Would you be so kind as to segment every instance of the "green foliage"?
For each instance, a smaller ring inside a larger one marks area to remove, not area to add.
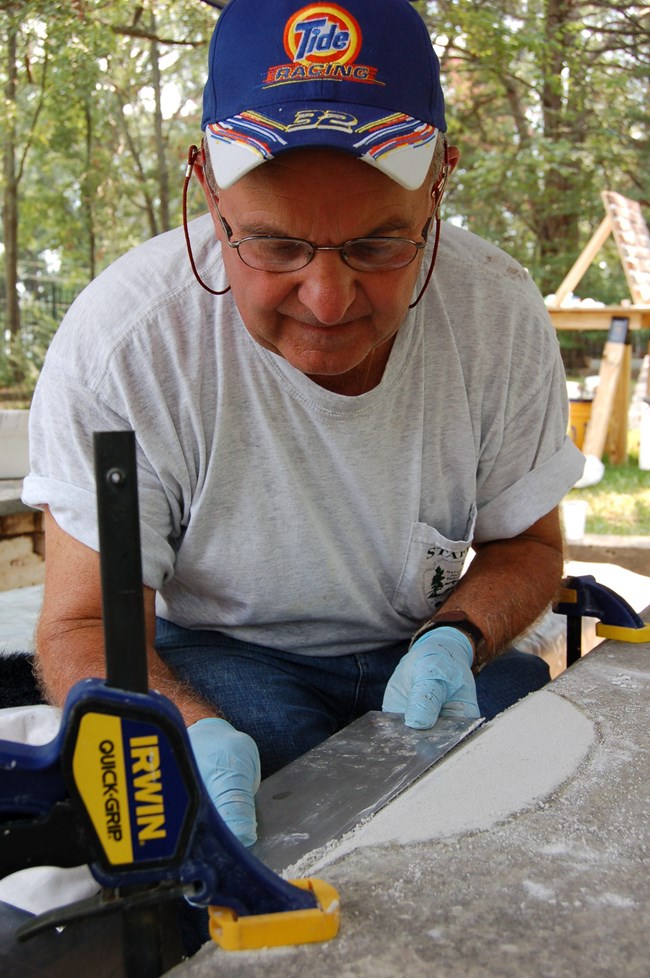
[[[87,281],[129,247],[166,227],[162,220],[161,164],[156,149],[151,99],[154,87],[152,44],[156,43],[162,96],[169,96],[175,86],[179,91],[179,106],[167,108],[163,140],[164,166],[170,169],[168,210],[171,224],[178,224],[185,144],[196,140],[200,123],[199,110],[208,41],[216,13],[198,0],[148,0],[136,6],[128,0],[69,0],[63,5],[27,0],[20,4],[19,80],[16,116],[18,121],[17,150],[20,155],[28,148],[20,200],[21,254],[58,250],[62,263],[60,274],[65,278],[83,273]],[[43,105],[35,126],[33,107],[42,95]],[[0,26],[7,13],[0,8]]]
[[[543,293],[554,292],[604,215],[599,192],[609,188],[650,204],[649,167],[649,17],[643,4],[618,5],[610,0],[595,4],[579,0],[529,0],[525,4],[496,0],[476,4],[473,0],[439,0],[426,4],[426,14],[441,57],[448,105],[449,136],[462,150],[461,164],[451,183],[445,212],[458,215],[471,230],[498,243],[527,266]],[[606,302],[628,295],[617,254],[608,253],[605,266],[591,269],[584,294]]]
[[[416,6],[427,21],[442,62],[450,140],[461,148],[462,160],[450,183],[443,213],[498,244],[526,265],[544,294],[554,291],[603,217],[600,191],[611,188],[650,205],[649,14],[641,2],[618,6],[615,0],[525,0],[421,0]],[[0,123],[6,153],[12,150],[19,173],[19,277],[47,273],[47,258],[58,256],[61,279],[83,284],[133,244],[180,222],[180,198],[187,147],[200,138],[201,95],[206,71],[207,46],[218,12],[198,0],[120,0],[3,0],[0,4],[0,34],[6,39],[16,31],[16,93],[0,103]],[[584,277],[579,293],[612,304],[628,294],[617,252],[610,242]],[[7,85],[11,65],[0,59],[0,84]],[[25,336],[33,326],[25,315]],[[0,372],[10,370],[0,356]]]
[[[629,460],[623,465],[606,465],[602,481],[592,487],[571,490],[567,498],[587,500],[588,505],[586,527],[586,533],[601,534],[650,536],[650,480],[647,473],[638,467],[639,431],[629,434]]]
[[[27,302],[24,306],[24,316],[23,325],[17,337],[3,339],[3,354],[0,358],[0,389],[17,388],[28,396],[33,389],[43,364],[46,353],[59,322],[37,303]]]

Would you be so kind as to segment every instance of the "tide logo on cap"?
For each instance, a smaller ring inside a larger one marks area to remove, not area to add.
[[[290,60],[287,64],[270,66],[264,79],[264,87],[284,85],[316,80],[370,84],[381,84],[377,79],[377,68],[356,62],[362,45],[362,32],[356,19],[346,10],[337,4],[327,3],[315,3],[301,8],[286,22],[283,38],[284,47]]]
[[[284,33],[284,46],[288,56],[294,62],[301,62],[309,64],[336,62],[343,64],[354,62],[361,48],[362,38],[361,30],[357,21],[348,11],[336,4],[310,4],[296,12],[287,22]]]

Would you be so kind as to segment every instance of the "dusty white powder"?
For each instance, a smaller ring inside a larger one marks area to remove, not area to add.
[[[573,775],[595,742],[595,731],[592,723],[576,706],[554,693],[545,690],[528,697],[481,729],[468,741],[389,805],[343,838],[301,861],[287,873],[297,877],[308,867],[311,873],[358,848],[394,843],[402,845],[450,837],[488,828],[514,814],[540,804]]]

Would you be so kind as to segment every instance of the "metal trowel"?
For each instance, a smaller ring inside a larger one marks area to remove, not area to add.
[[[281,872],[308,854],[341,837],[387,804],[459,743],[483,721],[475,719],[441,717],[431,730],[416,730],[406,727],[402,715],[374,711],[366,714],[330,738],[263,781],[257,794],[258,840],[250,851],[274,871]]]

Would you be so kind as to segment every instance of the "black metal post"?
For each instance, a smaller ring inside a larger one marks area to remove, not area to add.
[[[146,637],[143,595],[135,437],[133,431],[94,432],[95,465],[107,685],[127,691],[147,694],[148,688]],[[140,905],[136,900],[122,911],[123,959],[125,978],[158,978],[164,971],[161,936],[166,926],[173,931],[170,908],[156,904]],[[126,887],[126,893],[138,894],[147,887]]]
[[[566,643],[567,647],[567,667],[569,667],[581,658],[582,650],[582,616],[567,614],[567,639]]]
[[[143,598],[135,437],[131,430],[94,433],[95,468],[99,538],[107,685],[139,693],[148,693],[146,640]]]

